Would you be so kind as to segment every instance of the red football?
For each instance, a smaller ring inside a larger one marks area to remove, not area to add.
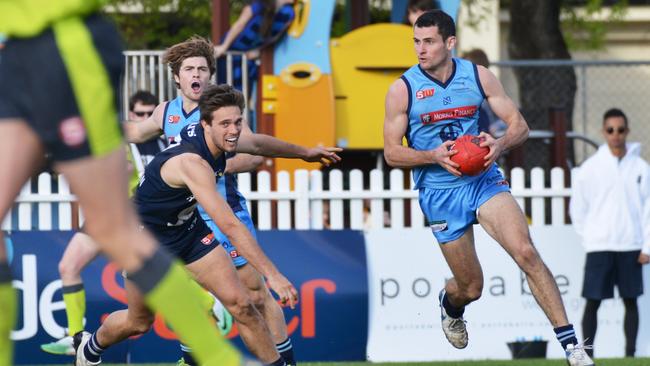
[[[460,165],[458,169],[462,174],[472,176],[477,175],[483,171],[485,162],[484,158],[489,152],[489,148],[479,146],[484,139],[477,136],[469,135],[463,135],[456,140],[450,149],[459,151],[450,157],[452,161]]]

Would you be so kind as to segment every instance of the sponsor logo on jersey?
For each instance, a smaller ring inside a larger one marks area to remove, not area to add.
[[[441,110],[425,113],[420,115],[421,120],[424,125],[431,124],[446,120],[451,120],[465,117],[469,117],[475,114],[478,110],[478,106],[464,106],[460,107],[452,108]]]
[[[429,223],[430,229],[431,227],[432,232],[439,232],[446,231],[448,228],[447,221],[445,220],[439,220],[437,221],[433,221]]]
[[[179,115],[170,115],[168,118],[168,123],[173,124],[175,124],[179,122],[181,118]]]
[[[205,236],[205,237],[201,239],[201,243],[205,245],[209,245],[214,239],[214,235],[213,233],[209,233],[209,234]]]
[[[435,92],[435,90],[434,88],[430,88],[432,89],[418,90],[416,93],[416,97],[418,100],[433,96]]]
[[[83,144],[86,140],[86,130],[84,124],[82,120],[79,116],[75,116],[66,119],[60,122],[59,127],[59,134],[61,139],[64,144],[70,147],[78,147]]]

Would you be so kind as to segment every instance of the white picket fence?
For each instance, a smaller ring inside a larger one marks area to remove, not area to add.
[[[405,179],[403,170],[395,169],[388,172],[374,170],[370,172],[369,184],[365,184],[362,170],[349,171],[344,187],[344,172],[332,169],[326,178],[320,170],[297,170],[293,176],[294,189],[291,189],[290,173],[284,171],[276,174],[276,189],[272,191],[271,176],[268,172],[257,173],[256,186],[252,185],[253,177],[250,173],[239,174],[239,189],[248,200],[248,207],[259,230],[281,229],[356,229],[388,227],[392,228],[419,227],[426,225],[417,200],[417,192],[404,185]],[[11,212],[2,222],[2,230],[67,230],[77,227],[83,219],[81,212],[73,212],[75,199],[63,177],[53,178],[49,173],[42,173],[35,182],[29,182],[22,190]],[[566,211],[571,188],[565,185],[565,174],[561,168],[553,168],[550,173],[550,186],[545,185],[545,171],[541,168],[533,168],[527,178],[523,169],[515,168],[510,172],[509,179],[513,195],[524,211],[528,213],[532,226],[567,224]],[[323,189],[325,178],[329,181],[329,189]],[[384,174],[388,174],[388,185],[384,186]],[[56,191],[52,189],[54,181],[58,182]],[[73,217],[79,221],[73,223]]]

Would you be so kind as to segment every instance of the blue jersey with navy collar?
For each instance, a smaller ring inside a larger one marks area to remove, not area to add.
[[[200,112],[198,106],[188,113],[187,114],[183,108],[183,97],[180,95],[167,103],[164,111],[162,128],[167,140],[168,144],[174,144],[181,130],[187,125],[200,122]]]
[[[453,72],[445,84],[435,79],[418,65],[413,66],[401,76],[407,87],[409,98],[407,113],[408,117],[408,123],[406,138],[410,147],[416,150],[433,150],[447,140],[454,140],[463,135],[479,135],[478,127],[479,109],[485,98],[485,94],[481,86],[476,65],[466,60],[453,58]],[[413,171],[415,188],[450,188],[464,185],[469,183],[481,176],[466,176],[456,177],[437,164],[415,167]]]
[[[180,142],[159,153],[145,168],[145,172],[137,189],[134,201],[142,221],[149,230],[160,240],[167,243],[175,243],[182,242],[185,233],[198,227],[205,229],[206,225],[199,217],[196,200],[188,187],[178,188],[171,187],[164,182],[160,174],[161,168],[165,162],[176,156],[187,153],[193,153],[198,155],[210,164],[215,173],[215,181],[220,179],[225,169],[226,160],[224,154],[215,159],[208,149],[201,124],[190,124],[180,132]]]

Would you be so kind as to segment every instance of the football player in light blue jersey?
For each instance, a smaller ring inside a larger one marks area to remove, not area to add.
[[[201,38],[195,37],[169,48],[165,55],[165,62],[169,64],[179,91],[179,97],[171,101],[160,104],[148,120],[136,124],[127,122],[125,128],[127,141],[137,143],[165,133],[170,144],[176,143],[176,137],[182,128],[200,118],[198,103],[201,93],[208,84],[214,71],[213,49],[211,43]],[[199,207],[202,216],[232,259],[241,281],[248,289],[253,303],[263,316],[273,336],[278,351],[289,365],[295,365],[292,346],[287,331],[283,310],[267,289],[263,278],[256,269],[247,264],[246,259],[240,256],[234,245],[218,228],[210,217]],[[237,189],[236,173],[254,170],[262,161],[260,157],[247,154],[238,154],[228,160],[224,179],[219,179],[217,186],[219,191],[236,215],[255,237],[255,230],[250,215],[247,210],[245,199]],[[244,121],[242,135],[251,135],[272,156],[281,156],[299,158],[309,161],[320,161],[327,164],[341,160],[335,153],[342,150],[337,148],[307,148],[287,143],[270,136],[253,133]],[[194,364],[186,347],[182,347],[185,364]]]
[[[526,276],[534,296],[550,321],[571,365],[593,365],[582,344],[578,344],[573,327],[568,321],[565,309],[554,278],[533,246],[524,214],[510,193],[508,187],[495,162],[501,153],[523,143],[528,138],[528,125],[495,76],[486,68],[451,56],[456,43],[454,22],[450,16],[439,10],[425,12],[415,22],[413,40],[418,62],[391,85],[386,98],[384,129],[384,149],[386,161],[393,167],[412,168],[421,207],[453,275],[440,293],[442,328],[447,339],[455,348],[465,348],[469,339],[463,315],[465,306],[479,298],[483,288],[483,275],[474,245],[473,224],[478,223],[510,254]],[[479,135],[485,140],[480,145],[490,149],[485,158],[484,171],[476,176],[463,176],[451,158],[457,152],[451,148],[459,136],[478,133],[478,109],[485,98],[491,108],[508,126],[505,135],[497,139],[484,132]],[[405,136],[409,146],[401,145]]]

